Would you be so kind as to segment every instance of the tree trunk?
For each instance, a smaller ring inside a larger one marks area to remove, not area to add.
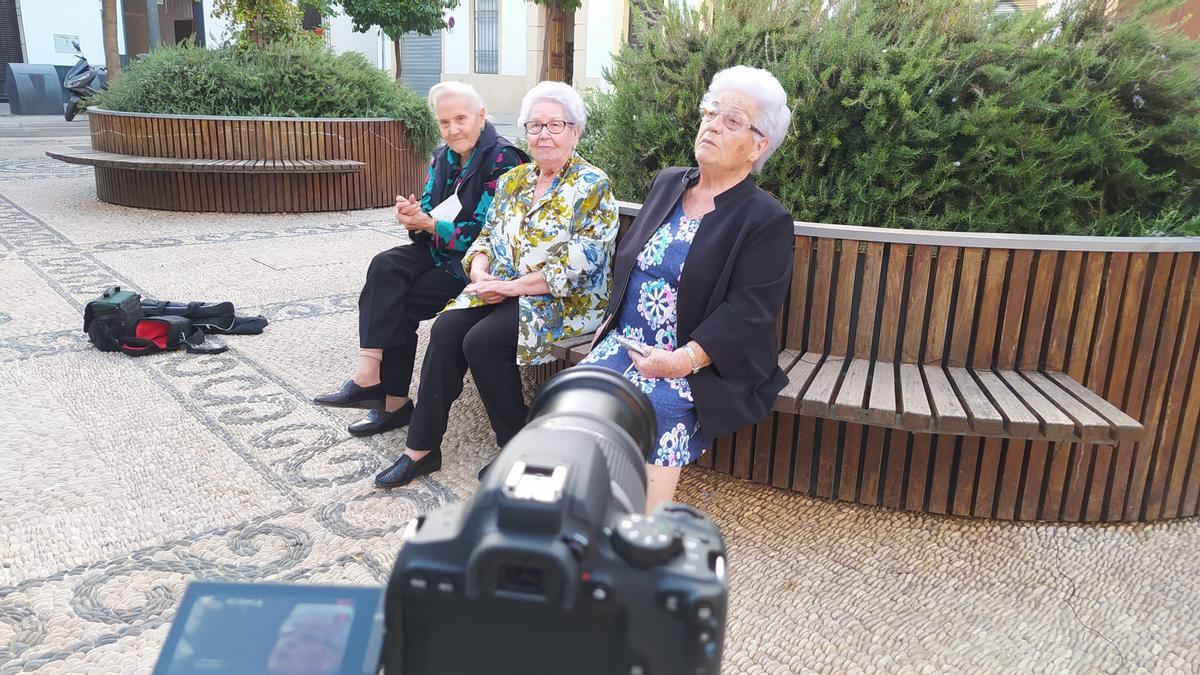
[[[393,44],[394,54],[393,54],[395,70],[395,80],[398,82],[402,81],[401,74],[401,44],[399,39],[394,39]]]
[[[547,79],[550,55],[551,29],[554,17],[558,9],[557,2],[550,2],[546,7],[544,26],[544,35],[541,67],[539,77],[539,82]]]
[[[109,84],[119,78],[121,70],[118,41],[118,23],[117,19],[118,5],[118,0],[102,0],[102,20],[103,44],[108,80]]]

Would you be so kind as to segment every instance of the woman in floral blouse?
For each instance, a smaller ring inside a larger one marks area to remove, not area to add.
[[[574,152],[586,122],[586,109],[578,92],[562,82],[542,82],[524,96],[518,121],[525,128],[533,162],[513,169],[499,179],[492,207],[481,233],[467,251],[462,263],[470,282],[435,321],[424,360],[416,408],[410,424],[405,454],[375,478],[380,487],[397,487],[441,468],[441,442],[448,423],[450,406],[462,392],[464,375],[470,369],[501,447],[523,427],[526,415],[518,366],[550,362],[550,346],[554,341],[591,332],[598,327],[612,289],[611,258],[618,229],[618,215],[607,175]]]

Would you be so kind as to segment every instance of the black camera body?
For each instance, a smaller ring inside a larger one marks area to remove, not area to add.
[[[388,584],[386,606],[385,672],[409,675],[477,673],[536,675],[683,675],[720,673],[727,596],[724,543],[716,526],[700,512],[679,503],[662,504],[651,516],[644,515],[645,458],[654,425],[650,406],[617,375],[578,367],[550,381],[535,400],[529,425],[506,447],[473,500],[436,510],[413,522]]]

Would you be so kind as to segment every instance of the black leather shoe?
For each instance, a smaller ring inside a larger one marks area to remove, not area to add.
[[[374,485],[385,488],[392,488],[405,486],[418,477],[432,473],[441,469],[441,455],[439,451],[431,451],[419,460],[414,461],[407,455],[403,455],[391,466],[376,476]]]
[[[347,426],[348,432],[353,436],[360,437],[373,435],[405,427],[409,424],[415,407],[411,400],[406,405],[395,411],[391,412],[377,409],[371,410],[360,420]]]
[[[487,472],[490,468],[494,462],[494,460],[483,466],[479,471],[477,475],[478,480],[481,482],[483,481]]]
[[[329,407],[375,409],[382,409],[385,405],[386,396],[383,388],[382,383],[366,387],[359,386],[352,380],[346,380],[337,390],[317,396],[313,399],[315,404]]]

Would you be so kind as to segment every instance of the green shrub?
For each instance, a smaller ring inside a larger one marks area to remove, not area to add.
[[[588,137],[580,151],[611,173],[620,199],[640,200],[654,172],[667,165],[691,165],[699,99],[716,71],[739,63],[772,70],[788,92],[794,120],[786,142],[768,162],[758,182],[778,196],[798,220],[923,229],[1101,235],[1200,234],[1200,44],[1154,28],[1144,14],[1111,21],[1100,10],[1106,0],[1076,0],[1051,18],[1041,12],[1004,16],[973,0],[830,0],[756,0],[715,0],[712,15],[665,10],[654,26],[638,21],[634,41],[617,55],[608,77],[613,91],[591,96]],[[1170,3],[1150,1],[1142,6],[1148,11]]]
[[[168,114],[346,118],[355,117],[385,117],[403,120],[417,150],[424,154],[432,149],[437,139],[435,124],[424,100],[369,63],[362,55],[352,51],[338,56],[322,44],[272,43],[264,47],[229,47],[213,50],[188,46],[160,48],[129,66],[111,88],[98,96],[96,103],[102,108],[118,111]]]

